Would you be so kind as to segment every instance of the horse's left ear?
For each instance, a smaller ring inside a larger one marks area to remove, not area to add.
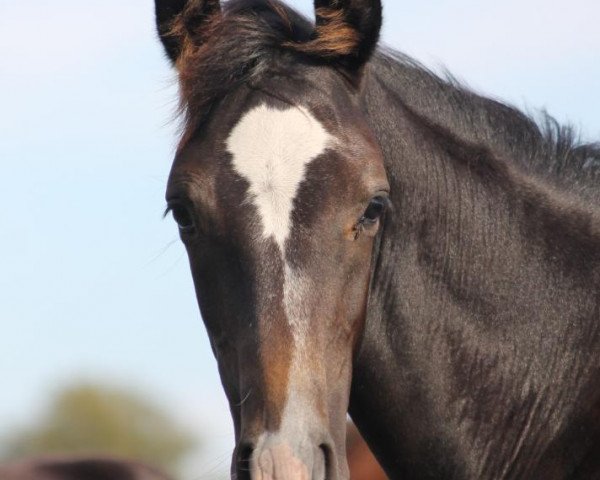
[[[382,22],[382,9],[381,0],[314,0],[316,23],[311,41],[295,46],[298,50],[315,57],[337,63],[354,72],[358,72],[370,58],[378,43]]]

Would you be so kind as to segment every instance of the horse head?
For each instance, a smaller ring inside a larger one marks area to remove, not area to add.
[[[237,444],[232,464],[232,475],[240,479],[340,479],[349,476],[345,456],[346,420],[354,354],[364,325],[371,273],[372,252],[388,202],[389,188],[380,148],[362,112],[362,83],[368,73],[367,62],[377,44],[381,22],[381,4],[374,0],[315,0],[316,21],[314,25],[275,0],[235,0],[222,7],[218,1],[156,0],[158,32],[177,71],[185,120],[184,131],[171,171],[166,198],[187,249],[202,316],[208,332],[233,417]]]

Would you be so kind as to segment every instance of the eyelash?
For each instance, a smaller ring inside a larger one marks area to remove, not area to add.
[[[193,216],[187,207],[181,204],[177,203],[173,203],[168,205],[164,213],[164,217],[171,213],[175,221],[178,225],[181,233],[192,233],[195,229],[195,224]]]

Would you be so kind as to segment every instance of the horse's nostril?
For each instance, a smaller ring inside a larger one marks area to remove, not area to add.
[[[322,444],[318,447],[322,453],[324,462],[325,479],[328,480],[334,478],[333,466],[332,461],[332,454],[331,447],[326,444]]]
[[[238,447],[237,462],[238,460],[237,469],[237,480],[251,480],[250,469],[251,471],[251,460],[254,449],[254,445],[247,443],[246,444],[242,444]]]

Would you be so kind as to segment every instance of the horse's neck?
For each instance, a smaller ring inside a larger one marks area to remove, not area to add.
[[[563,439],[571,439],[573,425],[583,423],[598,394],[596,379],[600,368],[599,351],[600,224],[598,214],[497,158],[511,148],[474,144],[477,134],[462,139],[458,130],[434,121],[411,105],[398,103],[403,94],[373,78],[367,86],[367,110],[386,157],[394,209],[386,221],[377,259],[364,342],[356,363],[350,412],[390,470],[410,479],[417,470],[419,478],[494,478],[503,476],[523,478],[542,473]],[[588,421],[589,432],[583,432],[576,441],[587,443],[598,427]],[[572,454],[565,472],[571,472],[582,459]]]

